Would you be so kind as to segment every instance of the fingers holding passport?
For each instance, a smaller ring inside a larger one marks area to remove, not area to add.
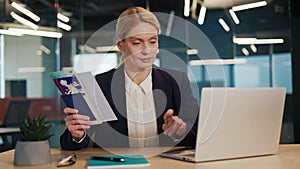
[[[90,128],[90,118],[87,116],[78,114],[78,110],[76,109],[69,108],[65,108],[64,111],[65,114],[67,115],[64,120],[68,129],[71,133],[74,138],[81,138],[84,136],[85,130]]]

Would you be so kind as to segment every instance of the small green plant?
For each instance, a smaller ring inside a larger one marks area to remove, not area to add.
[[[52,127],[51,125],[47,125],[44,120],[45,120],[45,116],[41,115],[39,115],[39,116],[35,118],[30,116],[27,116],[25,123],[20,126],[21,134],[22,132],[21,139],[23,141],[40,141],[49,139],[54,134],[48,134],[48,130]]]

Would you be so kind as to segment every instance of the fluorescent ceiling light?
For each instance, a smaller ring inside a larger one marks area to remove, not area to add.
[[[184,16],[188,17],[190,13],[190,0],[185,0],[184,3]]]
[[[171,32],[171,27],[172,29],[173,21],[175,12],[173,9],[170,13],[167,26],[165,35],[169,36]]]
[[[242,53],[247,56],[249,55],[249,51],[245,48],[242,48]]]
[[[64,71],[73,71],[75,69],[72,67],[62,67],[61,70]]]
[[[240,22],[239,18],[237,16],[233,10],[231,8],[229,11],[230,15],[232,18],[235,24],[239,24]]]
[[[225,31],[228,32],[230,31],[230,29],[226,22],[225,22],[221,17],[218,21]]]
[[[277,39],[265,39],[249,38],[233,38],[233,42],[240,45],[244,45],[259,44],[277,44],[284,43],[284,39],[281,38]]]
[[[67,31],[70,31],[72,27],[71,26],[59,21],[57,21],[57,26]]]
[[[10,14],[14,19],[18,21],[24,25],[29,26],[31,28],[36,30],[37,28],[38,30],[38,26],[35,24],[16,14],[15,12],[11,12]]]
[[[45,46],[44,45],[40,45],[39,49],[49,55],[51,54],[51,50]]]
[[[200,10],[199,16],[198,19],[198,24],[203,25],[205,17],[206,11],[206,7],[202,6]]]
[[[223,65],[240,64],[244,64],[248,61],[245,59],[207,59],[205,60],[192,60],[188,63],[191,65]]]
[[[118,47],[116,46],[98,46],[100,47],[96,47],[96,49],[98,52],[102,52],[115,51],[119,51]]]
[[[189,55],[197,55],[198,53],[198,49],[188,49],[187,51],[186,49],[186,54]]]
[[[17,69],[18,73],[38,73],[45,72],[46,68],[45,70],[45,67],[21,67]]]
[[[31,18],[35,21],[38,22],[40,19],[41,18],[27,9],[18,4],[14,2],[12,2],[11,5],[13,7],[21,12]]]
[[[60,13],[57,13],[57,18],[64,22],[69,22],[70,21],[69,17],[66,16]]]
[[[90,45],[79,45],[79,49],[82,51],[88,52],[91,53],[96,53],[97,52],[95,48],[94,50],[94,48],[89,46]]]
[[[8,30],[21,33],[22,34],[29,35],[38,36],[47,37],[56,38],[60,38],[62,37],[62,33],[58,32],[45,31],[35,30],[25,29],[13,28],[9,28]]]
[[[256,2],[242,5],[234,6],[232,7],[233,11],[239,11],[249,9],[258,7],[265,6],[267,5],[267,1],[259,1],[261,2]]]
[[[8,35],[15,36],[22,36],[22,33],[9,30],[0,29],[0,34]]]
[[[251,50],[255,53],[257,52],[257,49],[255,45],[253,44],[250,45]]]

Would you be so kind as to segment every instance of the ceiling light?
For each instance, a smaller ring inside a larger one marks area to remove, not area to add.
[[[15,36],[21,36],[23,35],[19,32],[17,32],[9,30],[0,29],[0,34],[8,35]]]
[[[277,39],[265,39],[249,38],[233,38],[233,42],[240,45],[244,45],[259,44],[277,44],[284,43],[284,39],[281,38]]]
[[[202,6],[200,10],[199,16],[198,19],[198,24],[203,25],[205,17],[206,11],[206,7]]]
[[[230,29],[226,22],[225,22],[221,17],[218,21],[225,31],[228,32],[230,31]]]
[[[38,26],[35,24],[29,21],[18,15],[14,12],[11,12],[10,14],[14,19],[23,24],[30,27],[30,28],[34,29],[38,29]]]
[[[45,70],[45,67],[21,67],[17,69],[18,73],[31,73],[35,72],[36,73],[40,73],[45,72],[46,68]]]
[[[185,0],[184,3],[184,16],[187,17],[189,16],[190,12],[190,0]]]
[[[69,17],[66,16],[60,13],[57,13],[57,18],[64,22],[69,22],[70,21]]]
[[[27,9],[18,4],[14,2],[12,2],[11,5],[13,7],[21,12],[31,18],[35,21],[38,22],[40,19],[41,18]]]
[[[242,48],[242,53],[247,56],[249,55],[249,51],[245,48]]]
[[[94,48],[89,46],[90,45],[79,45],[79,49],[83,52],[96,53],[97,52],[95,48],[94,50]]]
[[[239,11],[249,9],[258,7],[265,6],[267,5],[267,1],[259,1],[261,2],[257,2],[246,4],[235,6],[232,7],[233,11]]]
[[[51,50],[45,46],[44,45],[40,45],[39,49],[49,55],[51,54]]]
[[[173,9],[170,13],[167,26],[165,35],[170,36],[171,29],[173,24],[173,21],[175,12]]]
[[[240,22],[237,16],[233,10],[231,8],[229,11],[230,15],[232,18],[235,24],[239,24]]]
[[[255,45],[253,44],[250,45],[251,50],[255,53],[257,52],[257,49]]]
[[[193,66],[198,65],[222,65],[239,64],[244,64],[248,61],[245,59],[207,59],[203,60],[192,60],[188,63],[191,65],[195,65]]]
[[[67,31],[70,31],[72,27],[71,26],[59,21],[57,21],[57,26]]]
[[[198,53],[198,49],[188,49],[187,51],[186,49],[186,54],[189,55],[197,55]]]
[[[114,45],[115,46],[102,46],[96,47],[97,52],[102,52],[115,51],[119,51],[118,47]]]
[[[29,35],[38,36],[47,37],[56,38],[60,38],[62,37],[62,33],[58,32],[45,31],[35,30],[26,29],[14,28],[9,28],[8,30],[21,33],[22,34]]]

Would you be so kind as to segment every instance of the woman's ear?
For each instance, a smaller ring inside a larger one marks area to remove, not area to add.
[[[122,52],[124,51],[124,47],[123,42],[120,37],[117,36],[116,39],[116,44],[119,50]]]

